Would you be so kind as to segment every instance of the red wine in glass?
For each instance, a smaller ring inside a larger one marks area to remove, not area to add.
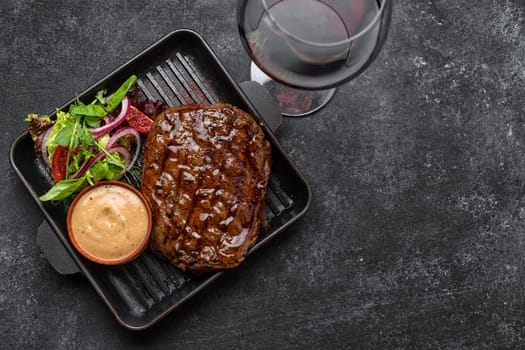
[[[334,87],[356,77],[373,61],[386,37],[391,13],[391,0],[240,0],[238,7],[237,18],[242,41],[253,62],[251,73],[252,79],[264,85],[276,99],[284,115],[305,115],[317,110],[327,103],[334,93]]]

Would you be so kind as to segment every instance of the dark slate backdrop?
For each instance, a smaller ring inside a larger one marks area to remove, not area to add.
[[[285,119],[277,136],[313,189],[313,203],[308,213],[280,237],[254,255],[240,269],[228,274],[152,329],[138,333],[121,328],[84,278],[60,276],[51,268],[37,247],[35,232],[43,217],[8,163],[8,151],[12,141],[25,129],[24,116],[31,112],[49,112],[170,31],[186,26],[202,34],[237,81],[248,80],[248,59],[236,34],[235,1],[206,0],[104,1],[0,1],[0,105],[2,126],[0,130],[1,165],[0,268],[0,344],[7,349],[133,349],[148,346],[153,349],[236,348],[471,349],[524,348],[525,176],[525,2],[521,0],[395,1],[390,37],[376,62],[358,79],[341,87],[328,107],[305,119]]]

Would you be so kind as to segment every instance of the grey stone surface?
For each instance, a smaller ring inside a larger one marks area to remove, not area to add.
[[[36,231],[43,217],[8,162],[8,150],[15,137],[25,129],[24,116],[31,112],[49,112],[173,29],[187,27],[202,33],[236,80],[247,80],[249,61],[236,34],[235,1],[203,0],[109,1],[53,1],[1,0],[0,5],[0,104],[2,127],[0,131],[1,165],[0,264],[0,348],[29,349],[244,348],[466,349],[525,348],[525,100],[525,2],[521,0],[395,1],[392,25],[388,41],[376,62],[359,78],[341,87],[329,106],[311,117],[284,120],[277,133],[284,147],[313,188],[313,204],[306,216],[238,268],[147,332],[133,333],[119,326],[86,279],[56,274],[36,246]]]

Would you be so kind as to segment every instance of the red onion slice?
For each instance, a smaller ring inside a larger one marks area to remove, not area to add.
[[[135,140],[135,150],[132,158],[126,170],[127,171],[134,165],[137,159],[140,152],[141,142],[141,137],[138,131],[131,127],[123,127],[115,132],[110,138],[106,147],[107,149],[116,144],[117,140],[126,135],[132,135]]]
[[[130,102],[128,97],[126,95],[121,102],[121,109],[118,115],[113,121],[98,128],[91,129],[90,131],[93,137],[97,139],[108,133],[123,122],[124,122],[127,115],[129,111]]]
[[[49,138],[52,128],[53,127],[49,127],[43,134],[41,141],[41,148],[40,146],[41,155],[45,163],[49,168],[50,166],[49,158],[48,154],[47,147],[47,142]]]
[[[131,155],[127,148],[121,145],[113,145],[106,148],[106,151],[110,153],[114,152],[118,152],[119,153],[125,158],[126,170],[128,165],[129,166],[131,159]]]
[[[131,169],[131,156],[128,150],[124,146],[120,145],[112,145],[114,146],[107,147],[106,150],[111,153],[112,152],[118,152],[124,157],[126,165],[126,167],[123,171],[118,174],[116,178],[117,180],[121,178],[125,172],[129,170],[130,167]]]

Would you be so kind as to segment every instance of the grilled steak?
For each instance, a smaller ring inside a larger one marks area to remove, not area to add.
[[[270,172],[271,148],[260,127],[252,116],[233,106],[226,104],[216,104],[211,106],[191,105],[169,108],[157,116],[145,143],[142,191],[150,203],[154,219],[151,244],[153,250],[179,268],[196,273],[201,273],[212,270],[236,267],[242,262],[249,248],[256,242],[261,226],[266,226],[266,221],[263,201]]]

